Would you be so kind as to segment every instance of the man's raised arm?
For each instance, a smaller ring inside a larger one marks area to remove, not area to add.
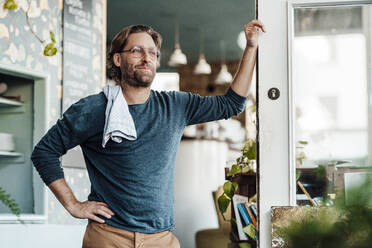
[[[247,42],[246,47],[242,56],[238,70],[230,87],[238,94],[245,97],[248,96],[249,91],[253,75],[254,68],[256,61],[256,57],[258,45],[258,36],[260,28],[265,33],[265,28],[261,22],[257,20],[254,20],[245,25],[244,30]]]

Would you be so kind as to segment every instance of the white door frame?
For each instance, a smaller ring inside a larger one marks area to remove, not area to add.
[[[345,0],[341,1],[337,0],[259,0],[258,5],[258,17],[266,27],[267,33],[260,36],[258,59],[258,96],[257,100],[258,128],[258,166],[259,234],[259,248],[271,247],[271,218],[270,211],[272,206],[293,206],[296,202],[295,142],[294,137],[294,111],[292,73],[292,61],[293,13],[293,7],[311,7],[372,4],[372,0]],[[280,97],[276,100],[268,99],[268,90],[273,87],[280,89]]]
[[[290,187],[289,183],[290,173],[289,159],[288,110],[289,102],[287,81],[288,83],[287,44],[287,4],[286,0],[258,0],[258,18],[265,25],[267,32],[260,36],[257,69],[258,73],[257,100],[258,128],[258,197],[259,223],[259,239],[258,247],[265,248],[271,247],[271,223],[270,210],[272,206],[288,206],[290,203]],[[268,98],[268,90],[273,87],[280,89],[280,97],[276,100],[272,100]]]

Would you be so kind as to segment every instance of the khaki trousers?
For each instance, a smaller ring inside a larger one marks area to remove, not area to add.
[[[164,231],[156,233],[150,234],[129,231],[113,227],[106,224],[102,224],[97,222],[90,222],[87,226],[84,237],[83,242],[83,248],[180,248],[179,242],[175,235],[170,231]]]

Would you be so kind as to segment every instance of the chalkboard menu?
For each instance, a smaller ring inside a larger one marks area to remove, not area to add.
[[[65,0],[64,3],[63,29],[64,34],[63,43],[63,111],[65,111],[69,106],[87,95],[95,93],[97,82],[94,82],[92,75],[93,46],[92,41],[93,20],[92,11],[92,0]]]
[[[64,0],[63,23],[63,87],[62,110],[64,112],[74,103],[80,99],[96,92],[98,82],[93,79],[93,71],[92,67],[93,53],[93,44],[92,40],[93,28],[93,21],[92,0]],[[68,167],[85,167],[85,166],[80,147],[76,147],[68,152],[62,159],[63,166]]]

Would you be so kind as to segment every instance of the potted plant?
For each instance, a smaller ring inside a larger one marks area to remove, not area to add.
[[[242,155],[236,159],[236,163],[232,165],[227,175],[230,179],[225,182],[223,186],[223,191],[222,195],[218,199],[218,206],[221,213],[225,221],[226,221],[224,214],[226,211],[235,193],[238,188],[238,183],[231,181],[234,177],[241,173],[255,172],[256,170],[255,166],[256,160],[256,139],[251,139],[246,141],[242,149],[241,148]]]
[[[354,188],[349,191],[347,201],[344,194],[340,194],[336,197],[334,206],[328,207],[324,206],[318,207],[306,207],[301,209],[302,214],[298,215],[292,214],[290,220],[284,220],[285,224],[279,227],[277,232],[273,235],[280,237],[283,241],[282,245],[277,247],[298,248],[353,248],[364,248],[371,247],[372,241],[372,180],[369,176],[366,181],[359,187]]]

